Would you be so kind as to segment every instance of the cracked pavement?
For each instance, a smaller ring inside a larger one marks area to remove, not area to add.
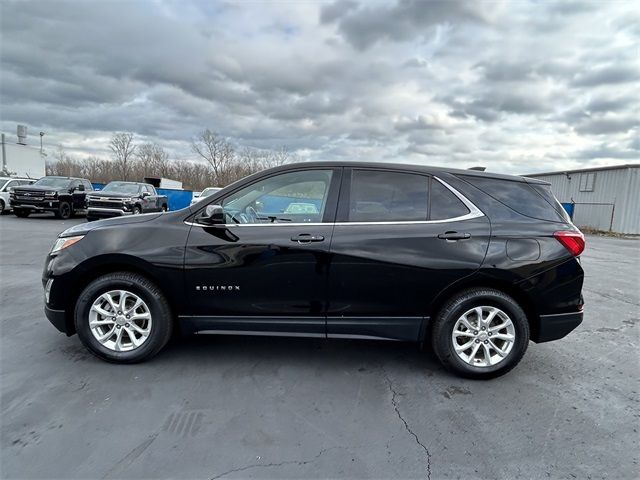
[[[588,236],[583,262],[586,272],[584,325],[561,341],[530,346],[521,364],[505,377],[486,382],[459,379],[444,371],[430,353],[421,353],[415,345],[390,342],[200,336],[173,343],[152,362],[122,367],[101,362],[85,351],[76,337],[67,338],[52,327],[43,315],[40,276],[44,257],[59,231],[85,220],[60,221],[36,215],[25,220],[5,215],[0,218],[0,387],[0,477],[5,478],[334,478],[499,479],[530,478],[638,478],[640,401],[638,390],[640,323],[640,240]]]

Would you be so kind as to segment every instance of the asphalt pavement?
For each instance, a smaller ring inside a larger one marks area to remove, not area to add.
[[[526,478],[635,478],[639,477],[640,378],[640,240],[589,236],[582,259],[585,270],[585,322],[563,341],[531,345],[519,366],[504,377],[485,382],[460,379],[443,370],[432,355],[406,343],[280,338],[199,336],[174,342],[151,362],[130,366],[112,365],[96,359],[84,349],[77,338],[58,333],[44,317],[41,275],[44,258],[59,232],[85,219],[62,221],[41,214],[24,220],[5,214],[0,219],[0,477],[5,478],[338,478],[503,479]]]

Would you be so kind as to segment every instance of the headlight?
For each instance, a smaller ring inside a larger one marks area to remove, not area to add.
[[[85,236],[74,236],[72,237],[58,238],[53,247],[50,253],[54,254],[76,243],[81,240]]]
[[[57,192],[45,192],[45,196],[48,197],[53,197],[57,196]]]

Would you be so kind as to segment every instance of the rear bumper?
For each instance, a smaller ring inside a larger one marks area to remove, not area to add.
[[[44,309],[47,319],[61,332],[70,335],[70,334],[67,330],[66,314],[65,310],[58,310],[52,309],[45,305]]]
[[[535,336],[532,336],[532,340],[537,343],[547,342],[563,338],[581,324],[583,319],[583,311],[577,312],[546,315],[540,315],[539,327]]]

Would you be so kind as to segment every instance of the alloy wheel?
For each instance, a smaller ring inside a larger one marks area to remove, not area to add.
[[[509,354],[514,346],[515,336],[515,328],[513,322],[505,312],[494,306],[478,306],[467,311],[458,318],[454,327],[451,338],[456,355],[467,364],[478,367],[488,367],[496,365],[503,361]]]
[[[152,317],[148,306],[138,295],[126,290],[113,290],[101,294],[93,303],[89,312],[89,327],[94,337],[105,347],[113,351],[120,352],[130,351],[140,347],[150,336],[152,325]]]

